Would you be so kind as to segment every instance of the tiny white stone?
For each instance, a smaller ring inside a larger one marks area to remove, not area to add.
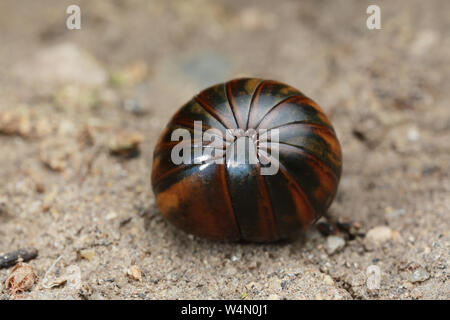
[[[112,220],[116,218],[117,217],[117,213],[115,212],[109,212],[111,213],[107,214],[105,218],[107,219],[105,220]]]
[[[339,251],[344,248],[345,244],[345,240],[343,238],[336,236],[335,236],[332,235],[327,237],[326,246],[326,250],[329,255],[333,254]]]
[[[410,128],[407,133],[408,138],[411,142],[415,142],[419,140],[420,138],[420,134],[416,127],[412,127],[414,128]]]
[[[324,282],[325,284],[330,286],[334,285],[334,281],[331,276],[327,275],[325,275],[324,278]]]
[[[366,235],[364,243],[366,249],[371,250],[381,245],[386,242],[390,239],[392,238],[392,231],[389,227],[385,226],[378,226],[369,230]]]

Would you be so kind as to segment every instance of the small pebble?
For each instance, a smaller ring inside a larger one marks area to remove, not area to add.
[[[132,99],[126,99],[123,104],[123,107],[126,111],[136,115],[142,115],[146,113],[141,104],[138,100]]]
[[[79,256],[83,259],[89,260],[89,261],[93,259],[95,255],[95,251],[90,249],[84,249],[79,251]]]
[[[331,255],[343,249],[345,245],[346,244],[344,239],[340,237],[332,235],[327,237],[325,248],[326,248],[326,252],[330,255]]]
[[[107,214],[105,218],[107,219],[105,220],[112,220],[116,218],[117,218],[117,213],[115,212],[111,212]]]
[[[417,269],[413,270],[409,277],[409,281],[413,283],[422,282],[430,278],[430,276],[428,272],[421,266],[420,265]]]
[[[414,142],[418,141],[420,139],[420,135],[419,131],[415,128],[410,128],[407,133],[408,139],[409,141]]]
[[[142,279],[142,272],[139,266],[135,265],[133,265],[128,268],[127,273],[128,277],[129,277],[134,280],[141,281]]]
[[[78,291],[79,294],[82,298],[87,299],[91,296],[94,292],[93,288],[87,283],[83,283]]]
[[[364,245],[367,251],[368,250],[373,250],[378,247],[379,247],[386,242],[392,238],[392,231],[389,227],[385,226],[378,226],[373,228],[368,231],[364,240]]]
[[[61,172],[68,168],[72,157],[77,154],[78,150],[73,144],[69,138],[61,137],[57,137],[42,141],[39,147],[39,156],[42,163],[49,169],[57,172]]]
[[[101,294],[97,292],[95,292],[90,296],[90,300],[105,300],[105,297]]]
[[[420,291],[416,290],[413,290],[411,294],[411,296],[415,299],[419,299],[423,297],[423,295]]]
[[[144,300],[148,298],[147,297],[144,293],[138,293],[138,297]]]
[[[331,276],[327,275],[325,275],[324,278],[324,283],[329,286],[330,286],[334,285],[334,281]]]
[[[118,132],[110,138],[108,146],[111,154],[120,156],[131,157],[139,154],[139,146],[144,139],[140,133],[135,132],[123,131]]]

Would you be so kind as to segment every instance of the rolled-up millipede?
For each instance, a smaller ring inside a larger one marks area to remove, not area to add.
[[[165,218],[180,229],[198,236],[217,240],[267,242],[294,238],[326,212],[335,197],[342,169],[342,160],[340,144],[331,123],[318,105],[295,88],[276,81],[247,78],[233,80],[205,89],[184,105],[172,118],[163,132],[155,149],[152,172],[152,184],[158,208]],[[172,141],[177,129],[190,134],[188,139]],[[174,160],[174,150],[182,150],[183,163]]]

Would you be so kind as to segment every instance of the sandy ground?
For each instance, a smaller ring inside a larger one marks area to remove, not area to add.
[[[24,247],[37,247],[40,256],[29,262],[39,277],[35,285],[23,295],[22,299],[355,299],[449,299],[450,199],[450,19],[450,1],[376,1],[382,9],[382,30],[368,30],[365,26],[367,1],[150,1],[28,1],[26,5],[13,0],[0,2],[0,228],[0,252],[9,252]],[[209,85],[239,76],[253,76],[279,80],[293,85],[318,102],[329,115],[341,140],[344,156],[344,169],[338,195],[329,212],[342,221],[356,221],[361,227],[355,234],[339,233],[329,238],[314,228],[297,242],[266,245],[210,242],[187,235],[165,222],[156,210],[150,184],[152,153],[157,137],[173,113],[196,92]],[[124,131],[142,135],[141,154],[130,159],[110,155],[113,141]],[[82,9],[82,30],[65,29],[66,6],[77,2]],[[368,289],[368,266],[380,268],[380,288]],[[0,269],[0,299],[13,299],[4,283],[13,268]],[[67,281],[71,270],[80,270],[81,283]],[[131,272],[137,280],[126,273],[133,264],[143,273]]]

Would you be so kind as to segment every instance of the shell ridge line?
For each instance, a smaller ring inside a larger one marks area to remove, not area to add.
[[[226,124],[226,121],[216,112],[214,108],[210,106],[197,95],[197,96],[194,97],[194,99],[202,108],[219,122],[220,122],[225,129],[227,129],[231,127],[230,124]]]
[[[268,80],[262,80],[255,89],[252,95],[252,97],[250,101],[250,104],[248,112],[246,126],[245,130],[248,130],[249,122],[253,107],[256,99],[259,95],[261,90],[262,90],[262,85]]]
[[[181,127],[183,129],[187,129],[192,132],[190,133],[194,134],[193,138],[191,134],[191,138],[189,140],[193,141],[195,140],[195,130],[194,123],[190,122],[185,122],[184,119],[181,123],[177,121],[172,123],[172,125],[176,125]],[[207,133],[211,136],[213,136],[219,138],[224,142],[226,142],[225,138],[224,137],[222,132],[222,134],[212,133]],[[206,131],[211,129],[215,129],[215,128],[208,126],[204,126],[203,124],[202,129],[202,135],[203,137],[203,132],[207,132]],[[160,143],[167,144],[168,144],[172,142],[179,142],[181,141],[171,140],[169,141],[166,139],[161,140],[162,138],[159,140],[163,142]],[[202,139],[202,137],[199,138]]]
[[[276,129],[283,130],[283,129],[287,130],[287,127],[292,126],[298,127],[303,128],[301,127],[306,127],[317,130],[322,133],[328,134],[336,140],[337,140],[336,132],[327,127],[326,127],[319,123],[316,123],[310,120],[304,120],[306,121],[300,120],[302,121],[294,121],[285,123],[265,130],[268,130],[266,134],[272,130]]]
[[[258,175],[257,179],[258,183],[257,182],[258,187],[263,194],[263,198],[265,198],[265,203],[269,204],[268,205],[268,214],[269,214],[272,221],[270,223],[269,221],[269,226],[273,235],[274,235],[274,240],[278,240],[280,238],[280,234],[277,226],[277,220],[274,212],[273,205],[264,176],[262,176],[260,172],[261,168],[259,161],[258,164]]]
[[[224,142],[226,142],[224,131],[220,130],[221,129],[214,128],[211,126],[209,126],[202,124],[202,133],[207,131],[208,130],[213,129],[221,131],[221,133],[220,135],[213,133],[208,133],[211,135],[219,138]],[[194,135],[195,134],[195,130],[194,123],[189,121],[187,122],[183,120],[179,120],[182,122],[175,122],[173,123],[179,125],[184,128],[193,130]]]
[[[171,175],[178,172],[179,171],[191,168],[195,166],[198,166],[203,164],[198,164],[192,163],[194,164],[181,164],[167,171],[163,174],[161,175],[157,178],[155,178],[155,180],[153,183],[155,189],[157,189],[158,185]]]
[[[281,145],[279,147],[283,148],[282,144],[286,147],[290,147],[296,149],[297,152],[302,154],[308,158],[309,158],[314,162],[321,168],[327,168],[323,171],[329,171],[328,175],[332,176],[334,180],[338,180],[337,176],[329,166],[324,162],[311,153],[300,146],[292,145],[287,143],[281,142],[277,142]]]
[[[289,184],[293,185],[295,190],[299,193],[303,201],[303,202],[308,209],[304,214],[302,211],[301,214],[301,221],[300,221],[302,225],[306,226],[309,224],[310,218],[308,212],[313,212],[313,217],[317,216],[316,210],[312,205],[305,192],[301,186],[289,175],[287,170],[284,164],[278,159],[279,160],[272,158],[274,157],[262,155],[264,157],[268,159],[268,160],[272,159],[278,163],[279,169],[280,171],[288,182],[288,188],[291,189],[290,185]],[[305,216],[305,213],[306,213],[307,216]]]
[[[300,121],[295,121],[286,123],[273,127],[266,129],[268,131],[275,129],[279,129],[285,127],[293,125],[298,125],[302,126],[315,128],[326,131],[327,132],[335,138],[337,138],[335,132],[331,129],[321,124],[313,122],[314,121],[308,120],[298,120]]]
[[[230,99],[230,95],[231,91],[230,82],[228,82],[224,85],[224,89],[227,102],[233,116],[236,126],[236,128],[240,128],[240,126],[236,117],[235,111],[235,107],[232,101],[232,99]]]
[[[297,94],[289,96],[283,99],[270,108],[261,118],[258,122],[256,126],[255,125],[255,130],[259,128],[260,125],[267,116],[275,109],[281,105],[287,102],[288,100],[293,99],[297,97],[303,97],[303,94],[299,93],[301,94]]]
[[[279,218],[275,212],[274,207],[274,203],[273,199],[271,195],[271,189],[268,184],[265,176],[262,176],[262,178],[266,187],[267,191],[267,195],[269,200],[269,202],[272,208],[272,212],[275,225],[276,232],[277,234],[277,238],[278,240],[282,238],[282,232],[280,232],[280,225]]]
[[[259,86],[264,80],[260,79],[258,85],[254,88],[252,93],[251,94],[251,98],[247,109],[247,113],[246,118],[244,115],[243,119],[247,118],[245,126],[243,129],[247,130],[248,128],[249,117],[250,113],[251,105],[253,98],[254,95]]]
[[[286,169],[284,165],[280,162],[279,164],[280,166],[280,170],[285,177],[290,183],[294,185],[295,190],[299,193],[303,201],[308,208],[309,209],[305,211],[307,212],[302,212],[300,213],[304,221],[300,221],[306,228],[310,221],[310,216],[309,212],[313,213],[312,217],[317,217],[317,213],[315,208],[312,205],[305,192],[301,186],[288,174]]]
[[[219,165],[218,164],[217,169],[218,171],[220,167],[222,167],[220,176],[222,179],[222,187],[225,194],[226,202],[230,211],[230,215],[234,218],[234,222],[236,226],[237,230],[239,234],[239,239],[242,240],[242,235],[243,235],[236,213],[236,211],[233,205],[227,177],[227,169],[225,165]]]
[[[235,79],[227,82],[227,92],[229,99],[230,104],[234,112],[236,121],[238,124],[238,128],[245,130],[246,128],[246,124],[250,107],[251,99],[253,95],[259,84],[263,81],[262,79],[244,78]],[[256,80],[258,81],[254,87],[253,87],[251,92],[246,91],[245,98],[248,98],[249,100],[246,106],[239,104],[233,92],[233,86],[239,81],[251,81]]]
[[[174,120],[170,123],[173,125],[178,125],[182,127],[183,128],[190,129],[194,130],[195,129],[194,125],[195,125],[193,121],[191,121],[183,119],[176,119],[178,120]],[[206,124],[202,123],[202,132],[204,132],[210,129],[216,129],[222,131],[222,135],[223,135],[227,128],[221,123],[219,122],[223,127],[223,130],[217,129],[219,128],[213,128],[212,126],[204,125]],[[218,121],[215,117],[214,119],[215,119]],[[222,140],[224,140],[222,136]]]

